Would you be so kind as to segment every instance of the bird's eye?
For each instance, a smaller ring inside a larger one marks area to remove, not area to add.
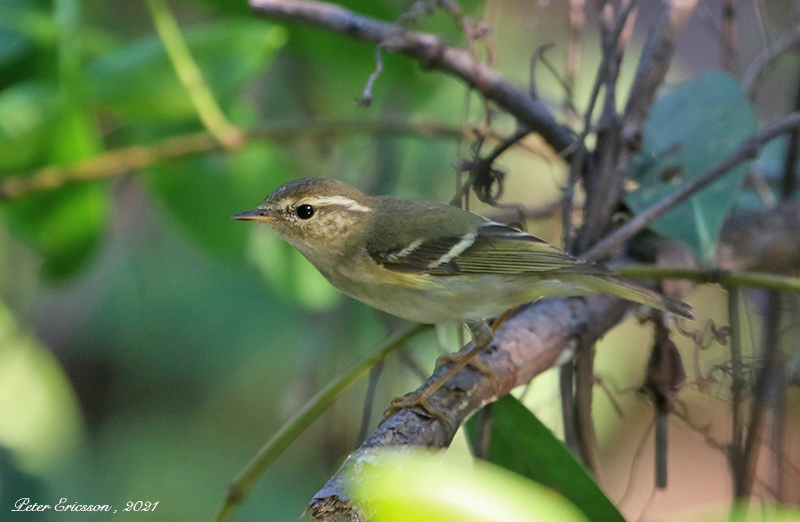
[[[307,219],[311,218],[314,214],[315,210],[313,206],[308,204],[303,204],[296,207],[296,212],[297,216],[301,219]]]

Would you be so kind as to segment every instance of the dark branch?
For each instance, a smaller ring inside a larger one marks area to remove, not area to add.
[[[418,60],[423,67],[441,70],[460,79],[510,113],[531,130],[539,134],[559,153],[572,148],[575,138],[571,130],[557,122],[554,117],[542,102],[530,98],[527,93],[516,88],[496,72],[473,57],[468,50],[449,46],[434,35],[406,30],[397,24],[384,22],[358,14],[333,4],[306,0],[250,0],[250,5],[257,14],[267,17],[297,22],[379,45],[386,51],[404,54]]]
[[[484,375],[472,367],[467,367],[451,379],[430,398],[431,405],[446,415],[449,424],[442,424],[439,420],[431,418],[421,409],[403,409],[391,417],[368,437],[357,451],[348,458],[340,469],[314,497],[309,506],[312,521],[338,515],[358,520],[358,509],[350,503],[345,487],[350,474],[360,459],[366,458],[372,448],[400,445],[411,445],[441,448],[448,447],[458,427],[483,406],[510,392],[514,387],[524,384],[564,359],[565,354],[571,354],[576,343],[592,344],[623,318],[631,303],[606,296],[592,296],[584,298],[559,298],[539,302],[525,309],[504,323],[497,331],[493,343],[479,356],[479,360],[496,376],[497,387]],[[448,367],[443,367],[422,385],[422,389],[439,377]],[[461,351],[471,349],[471,343]]]

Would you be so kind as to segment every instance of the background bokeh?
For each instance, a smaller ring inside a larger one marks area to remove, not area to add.
[[[63,497],[82,504],[111,504],[119,510],[113,520],[192,521],[209,519],[224,499],[227,485],[261,445],[311,396],[403,324],[336,293],[301,256],[264,227],[229,220],[232,214],[253,208],[278,184],[303,176],[330,176],[372,192],[450,201],[454,193],[456,163],[469,155],[469,143],[448,133],[434,135],[389,129],[373,134],[365,121],[426,120],[457,131],[483,120],[483,103],[453,79],[423,70],[406,58],[388,54],[369,109],[354,104],[375,64],[374,47],[316,30],[259,19],[250,13],[244,0],[176,0],[168,2],[189,48],[224,113],[235,126],[265,131],[250,135],[241,149],[204,151],[91,181],[54,188],[0,202],[0,521],[16,514],[20,520],[106,520],[100,514],[9,513],[20,497],[51,505]],[[138,144],[144,156],[170,147],[170,138],[201,132],[203,128],[161,45],[145,0],[0,0],[0,176],[22,175],[50,165],[66,165]],[[642,382],[651,332],[632,318],[605,338],[598,349],[597,374],[625,415],[619,417],[606,394],[595,393],[602,482],[613,500],[622,499],[633,469],[639,470],[622,511],[634,519],[644,508],[652,491],[652,440],[634,460],[637,445],[647,432],[653,409],[634,391]],[[242,505],[236,520],[294,520],[358,441],[367,382],[361,382],[346,393],[270,468]],[[499,70],[518,86],[528,84],[530,56],[543,44],[556,43],[547,56],[558,68],[564,58],[568,25],[567,2],[487,1],[461,1],[469,15],[489,21]],[[670,488],[648,509],[648,519],[674,520],[730,502],[731,486],[724,456],[696,429],[674,422]],[[500,160],[508,175],[503,202],[535,208],[558,200],[566,168],[534,137]],[[680,41],[669,79],[673,83],[719,64],[714,2],[704,2]],[[739,60],[743,65],[798,18],[794,2],[770,2],[759,30],[751,2],[741,2]],[[728,435],[724,371],[708,389],[690,385],[683,397],[693,419],[723,441]],[[755,107],[766,122],[787,111],[798,60],[791,56],[777,64]],[[370,427],[392,397],[416,387],[420,380],[398,356],[391,357],[380,380]],[[538,379],[524,397],[541,419],[559,432],[557,380],[552,371]],[[442,350],[458,348],[458,331],[451,327],[440,340],[430,331],[413,340],[405,351],[427,373]],[[576,94],[579,107],[588,94],[599,57],[595,24],[590,20]],[[726,321],[723,291],[706,286],[687,297],[702,320]],[[412,1],[354,0],[342,3],[359,12],[392,21],[411,7]],[[622,75],[622,94],[656,6],[643,2]],[[686,367],[692,383],[727,360],[726,348],[713,344]],[[462,35],[451,18],[439,11],[420,20],[419,27],[462,44]],[[556,110],[562,95],[551,73],[537,69],[538,91]],[[559,245],[561,223],[554,217],[526,223],[531,232]],[[800,463],[797,415],[789,416],[789,460]],[[152,513],[121,513],[127,501],[159,502]],[[510,117],[494,114],[493,131],[506,134],[515,128]],[[755,325],[745,336],[749,351],[760,336]],[[684,360],[692,361],[695,345],[683,338]],[[472,209],[485,214],[501,212],[471,201]],[[790,410],[797,411],[797,388],[789,392]],[[460,434],[453,451],[468,451]],[[800,498],[797,472],[792,485]]]

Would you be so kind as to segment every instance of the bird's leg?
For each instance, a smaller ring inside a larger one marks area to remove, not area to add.
[[[490,344],[493,339],[493,328],[491,328],[483,321],[467,322],[472,337],[473,347],[466,353],[449,353],[441,356],[437,359],[436,366],[436,370],[447,364],[455,364],[449,370],[433,383],[425,390],[431,394],[464,367],[470,365],[474,367],[494,382],[496,382],[496,378],[486,365],[477,360],[477,356]]]
[[[485,375],[497,386],[498,381],[495,375],[483,364],[477,364],[476,358],[493,340],[494,331],[518,309],[514,308],[505,312],[489,327],[484,321],[476,320],[468,320],[466,323],[471,333],[473,340],[473,347],[465,354],[451,354],[441,357],[439,361],[454,362],[453,366],[435,381],[423,390],[412,395],[395,398],[384,413],[384,421],[402,409],[415,406],[419,406],[442,423],[449,424],[449,422],[443,414],[431,406],[427,399],[451,378],[470,363]],[[438,361],[437,368],[442,364]]]
[[[473,343],[477,346],[483,345],[483,348],[476,351],[475,348],[466,354],[452,353],[443,355],[437,360],[436,365],[437,369],[446,364],[451,363],[456,363],[453,373],[454,374],[466,365],[472,365],[491,380],[494,384],[498,384],[496,378],[486,365],[477,360],[477,355],[491,343],[495,331],[508,319],[518,311],[519,307],[515,307],[507,310],[492,322],[491,328],[488,327],[484,321],[468,321],[467,325],[470,330],[473,339]],[[465,359],[467,360],[462,365],[461,362]]]

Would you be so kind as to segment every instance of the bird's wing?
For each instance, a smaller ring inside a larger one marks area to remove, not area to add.
[[[416,239],[405,244],[368,252],[373,260],[389,270],[408,273],[426,273],[438,275],[479,274],[502,274],[549,273],[553,275],[573,273],[588,274],[606,274],[607,270],[600,266],[583,262],[531,235],[503,225],[487,221],[472,231],[459,235],[445,235],[430,239]]]

